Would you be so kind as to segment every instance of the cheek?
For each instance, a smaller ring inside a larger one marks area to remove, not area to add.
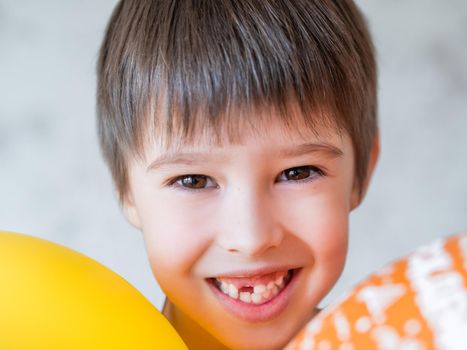
[[[294,215],[290,215],[289,226],[306,246],[310,253],[309,263],[305,267],[308,272],[305,283],[307,287],[303,292],[303,301],[298,305],[299,310],[305,306],[312,309],[330,290],[341,274],[345,264],[348,246],[348,213],[347,206],[342,199],[336,196],[322,196],[311,197],[304,199],[297,208]]]
[[[205,211],[202,206],[197,208],[188,206],[182,206],[178,200],[167,196],[159,196],[158,201],[152,201],[151,204],[146,206],[142,212],[142,229],[144,233],[146,248],[152,265],[154,270],[165,271],[163,270],[176,271],[180,273],[189,272],[209,244],[210,240],[208,222]]]
[[[323,259],[327,260],[332,259],[337,262],[342,263],[345,258],[347,249],[348,231],[348,213],[349,215],[348,202],[337,191],[331,192],[327,191],[322,194],[315,194],[308,196],[301,196],[289,202],[294,203],[294,206],[287,208],[287,225],[289,230],[299,236],[301,240],[307,244],[316,260]]]

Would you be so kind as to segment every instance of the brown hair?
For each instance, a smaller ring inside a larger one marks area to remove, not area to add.
[[[376,67],[372,43],[363,17],[351,0],[122,0],[116,7],[111,17],[101,48],[97,69],[98,81],[97,98],[98,132],[102,151],[122,201],[128,189],[127,162],[130,155],[142,155],[148,138],[157,134],[165,137],[167,145],[178,139],[188,142],[195,140],[200,131],[212,130],[212,136],[222,140],[221,133],[226,130],[229,141],[238,139],[245,124],[253,128],[258,121],[249,119],[234,111],[265,107],[277,110],[286,127],[296,127],[297,123],[290,112],[290,101],[295,100],[300,108],[301,122],[312,128],[325,124],[347,132],[351,137],[356,157],[356,178],[361,188],[365,180],[371,146],[377,130],[377,118]]]

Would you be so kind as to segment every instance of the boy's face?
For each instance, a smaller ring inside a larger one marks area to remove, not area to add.
[[[207,140],[169,152],[156,146],[146,148],[146,162],[132,162],[129,169],[130,189],[124,208],[128,219],[143,231],[152,269],[162,289],[177,307],[230,348],[249,348],[260,349],[277,348],[287,343],[316,312],[315,307],[329,291],[340,275],[344,265],[347,248],[349,212],[358,204],[358,193],[354,179],[354,156],[349,136],[322,129],[318,136],[311,131],[298,133],[286,132],[278,120],[268,125],[264,133],[244,137],[241,143],[212,147]]]

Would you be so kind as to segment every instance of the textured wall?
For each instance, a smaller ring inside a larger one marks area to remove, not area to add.
[[[107,19],[116,1],[14,1],[0,0],[0,229],[29,233],[65,244],[93,257],[125,277],[159,307],[163,298],[153,279],[146,259],[141,235],[125,222],[116,203],[108,173],[100,157],[95,133],[94,108],[95,79],[94,70],[98,48]],[[351,215],[351,235],[348,265],[340,282],[328,300],[385,263],[436,237],[467,229],[467,2],[462,0],[437,1],[409,0],[404,1],[360,0],[359,4],[367,17],[376,42],[380,71],[380,117],[382,144],[382,154],[366,202]]]

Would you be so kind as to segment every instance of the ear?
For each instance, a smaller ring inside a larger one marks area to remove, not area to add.
[[[379,131],[374,136],[368,165],[367,172],[364,182],[360,191],[359,187],[356,181],[352,192],[351,209],[352,210],[359,206],[365,196],[374,170],[379,157],[380,151],[380,142]]]
[[[129,192],[125,194],[121,203],[122,210],[128,222],[136,228],[140,230],[141,230],[141,225],[139,215],[136,207],[134,202],[133,195]]]

